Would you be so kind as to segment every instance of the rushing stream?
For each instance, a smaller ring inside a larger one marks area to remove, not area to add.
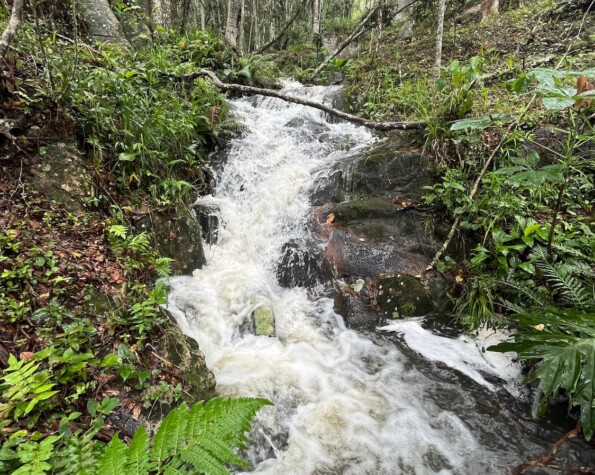
[[[366,129],[343,123],[330,123],[321,112],[266,97],[234,100],[234,110],[247,130],[230,144],[228,157],[214,196],[203,197],[200,202],[216,211],[220,224],[218,242],[207,249],[207,265],[189,277],[173,279],[169,305],[183,330],[197,340],[217,381],[220,395],[268,397],[275,405],[262,409],[251,435],[252,445],[248,454],[252,472],[275,474],[448,474],[507,473],[511,466],[540,455],[564,432],[543,421],[540,425],[526,419],[526,407],[518,407],[511,392],[519,391],[514,381],[507,385],[496,376],[506,374],[507,378],[518,379],[518,371],[508,363],[492,366],[472,340],[450,339],[425,331],[417,320],[395,323],[376,333],[363,333],[348,329],[321,289],[283,288],[277,282],[276,270],[285,243],[308,240],[309,190],[315,180],[323,180],[328,167],[346,155],[345,149],[364,148],[377,139]],[[260,305],[273,310],[276,322],[276,337],[256,336],[250,332],[251,313]],[[336,88],[305,88],[291,83],[284,91],[325,102],[331,99]],[[585,444],[579,442],[565,449],[567,461],[584,463]],[[316,123],[330,128],[324,140],[316,136]],[[287,126],[296,117],[304,121],[304,127]]]

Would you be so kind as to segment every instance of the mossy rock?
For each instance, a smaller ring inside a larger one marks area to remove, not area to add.
[[[275,320],[273,311],[267,307],[259,307],[253,312],[253,316],[255,327],[255,331],[256,335],[269,336],[275,336]]]
[[[162,341],[162,348],[171,362],[180,369],[182,376],[191,388],[189,392],[192,402],[202,401],[206,401],[215,396],[215,389],[216,383],[214,375],[206,365],[205,357],[199,347],[198,343],[192,338],[184,334],[177,326],[172,325],[168,330]]]
[[[192,211],[183,206],[179,206],[174,209],[163,211],[153,211],[137,222],[136,227],[139,232],[147,231],[152,235],[153,245],[159,251],[159,255],[173,259],[171,272],[175,275],[190,275],[194,270],[202,267],[206,261],[202,244],[202,230],[197,218]]]
[[[337,222],[348,222],[374,218],[391,218],[396,216],[399,212],[399,208],[390,202],[382,198],[371,198],[340,203],[332,207],[331,211],[334,215]]]
[[[396,275],[398,276],[384,278],[379,281],[379,301],[384,317],[391,319],[407,317],[424,316],[433,312],[434,308],[426,290],[422,284],[414,277],[407,275]]]

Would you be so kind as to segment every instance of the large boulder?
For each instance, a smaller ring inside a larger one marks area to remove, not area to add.
[[[108,0],[79,0],[78,7],[88,27],[89,35],[93,40],[101,42],[108,42],[118,44],[126,48],[131,47],[125,36],[122,26],[111,9]]]

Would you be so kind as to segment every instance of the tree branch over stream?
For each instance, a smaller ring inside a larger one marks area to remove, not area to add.
[[[402,130],[413,130],[425,128],[425,123],[421,121],[401,122],[376,122],[347,113],[316,102],[287,95],[275,90],[222,82],[213,71],[201,69],[196,72],[188,74],[182,77],[185,79],[191,80],[202,77],[208,77],[218,89],[225,91],[234,91],[251,95],[260,95],[277,98],[285,101],[317,109],[349,122],[375,130],[381,131]]]

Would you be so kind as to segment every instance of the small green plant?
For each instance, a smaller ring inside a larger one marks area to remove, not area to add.
[[[51,380],[51,374],[46,370],[39,370],[40,364],[33,361],[27,362],[23,360],[17,360],[14,355],[10,355],[8,361],[9,365],[0,379],[0,413],[1,425],[7,425],[11,419],[18,420],[26,416],[32,417],[31,413],[36,409],[37,413],[43,405],[47,405],[47,400],[59,392],[55,389],[56,383]]]

